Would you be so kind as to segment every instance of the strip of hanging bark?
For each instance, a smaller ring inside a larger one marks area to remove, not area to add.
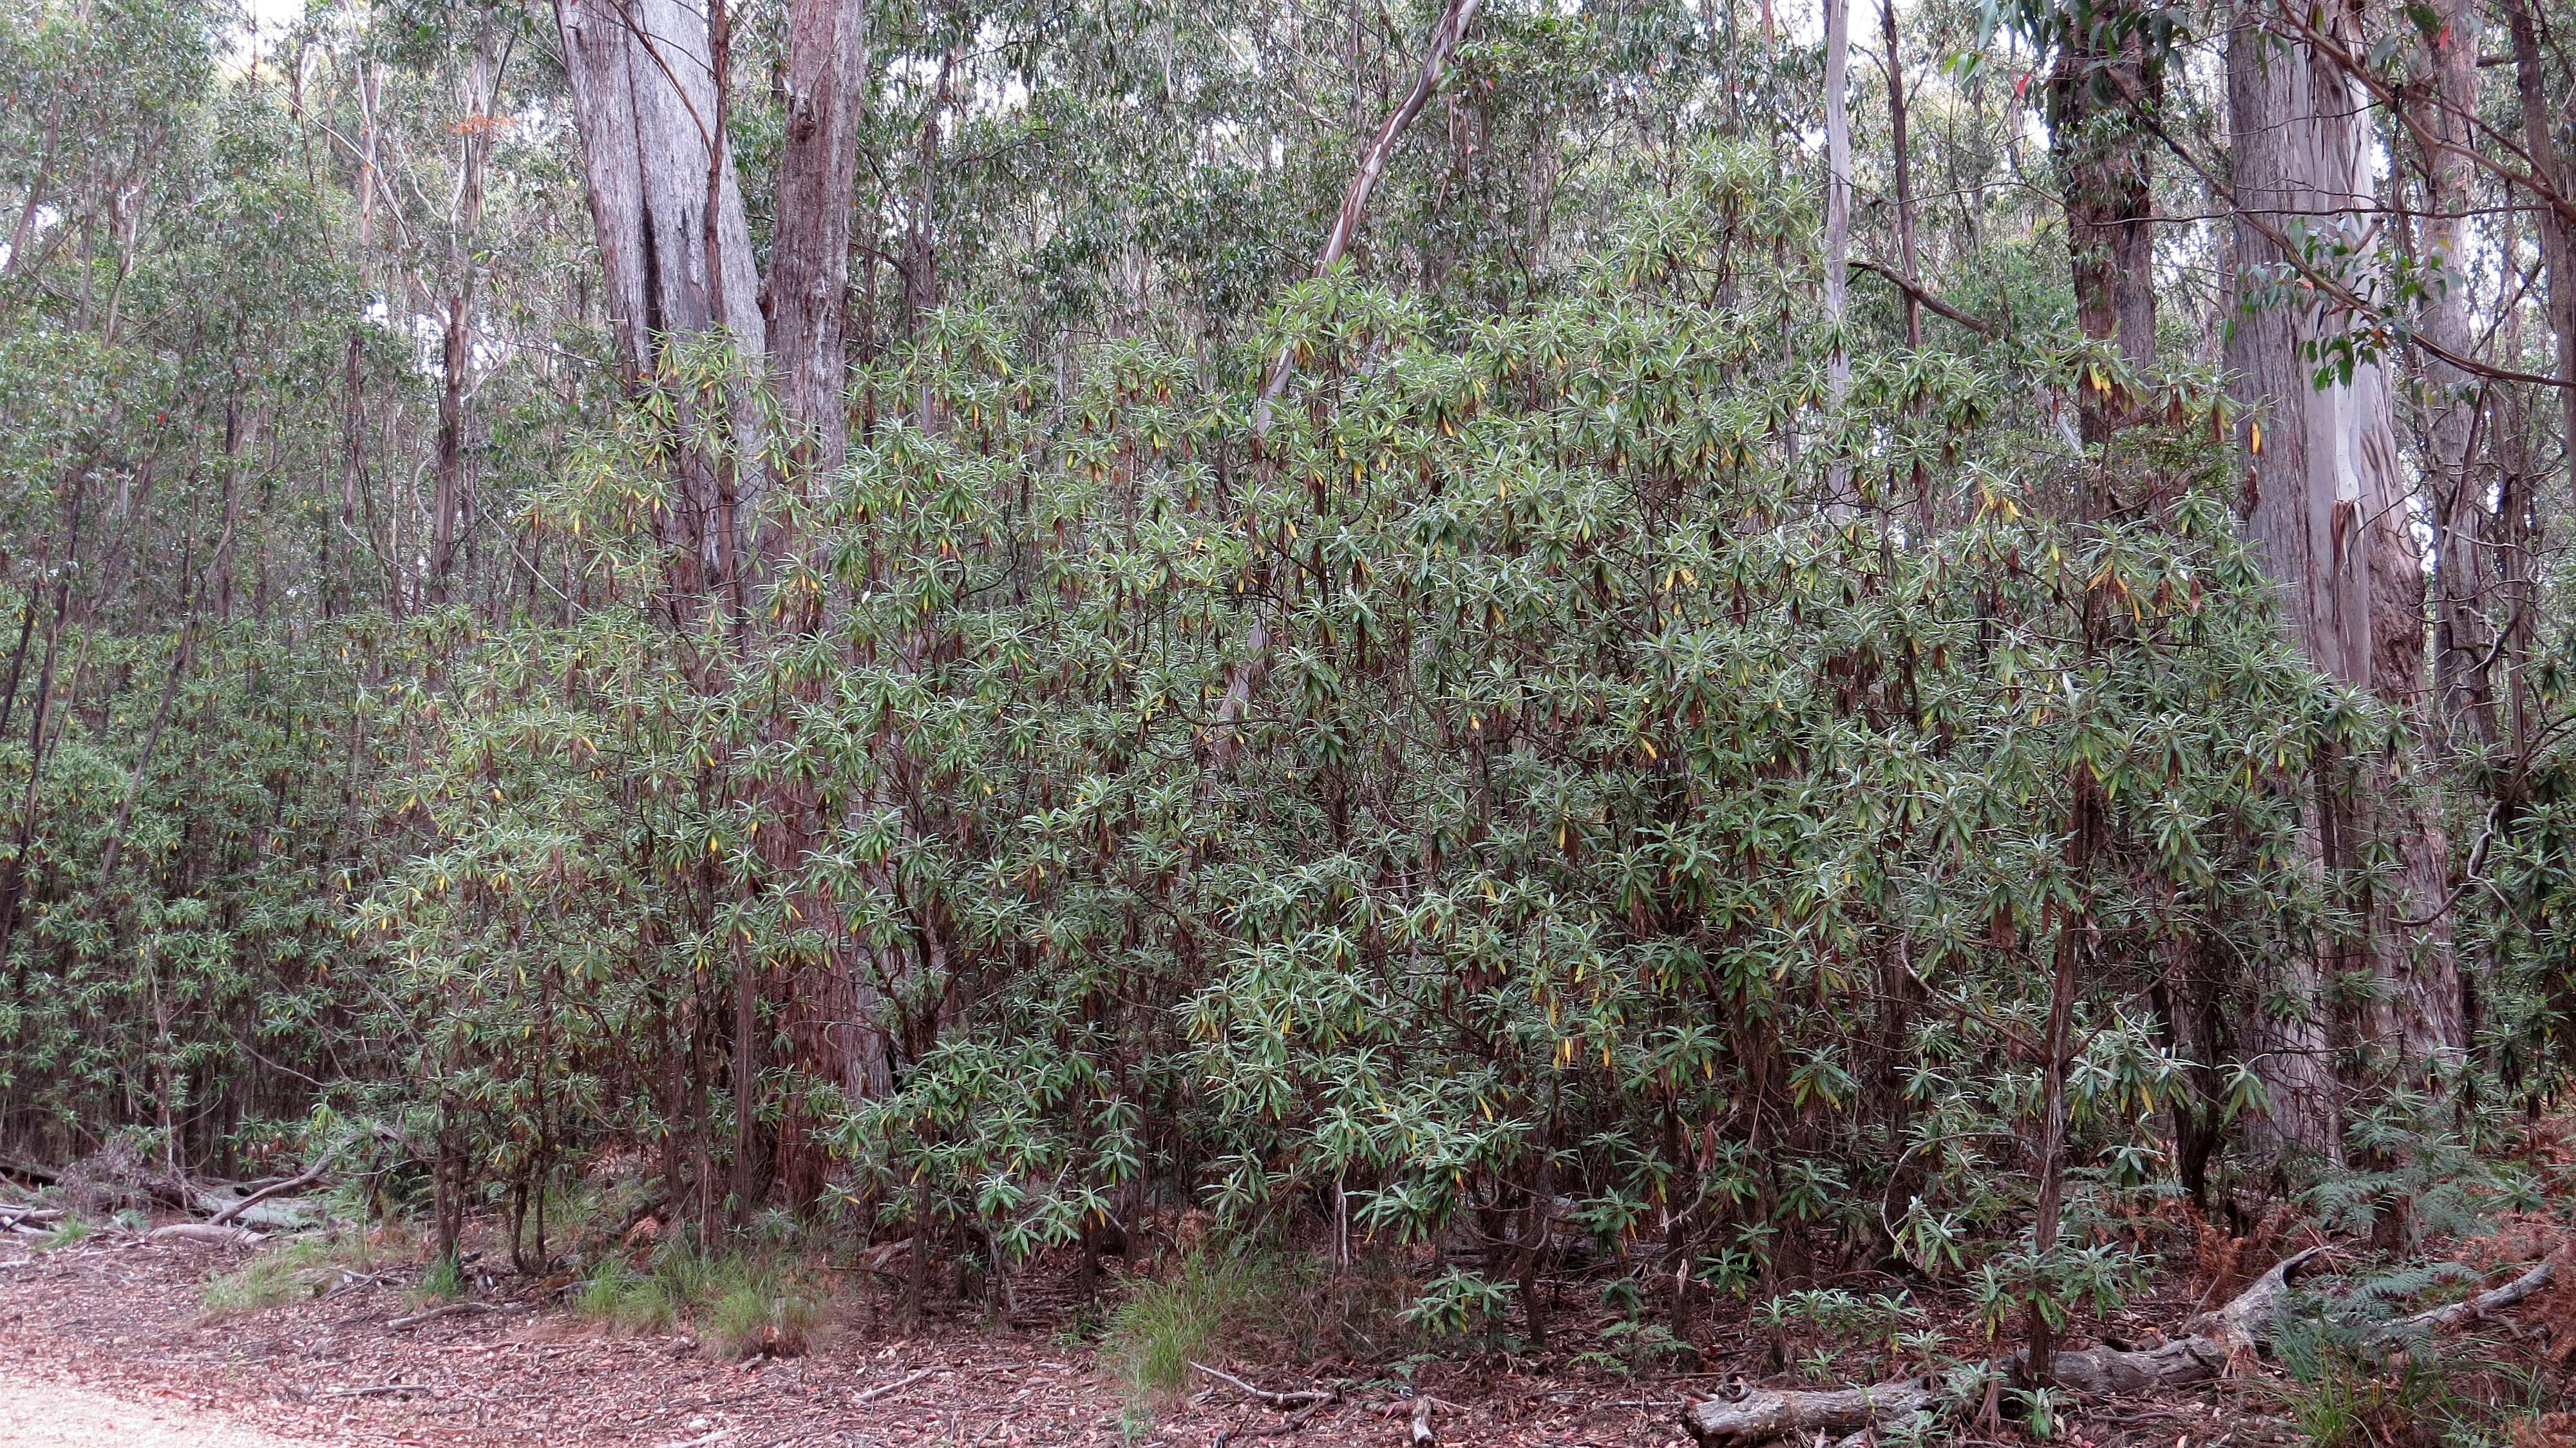
[[[1289,1391],[1275,1391],[1262,1388],[1236,1376],[1192,1360],[1189,1365],[1201,1373],[1237,1388],[1248,1395],[1273,1407],[1284,1410],[1332,1401],[1338,1395],[1330,1389],[1313,1389]]]
[[[1382,123],[1353,176],[1317,264],[1316,272],[1319,276],[1344,256],[1362,221],[1368,199],[1390,161],[1395,145],[1436,89],[1453,50],[1471,24],[1481,0],[1450,0],[1428,34],[1423,64],[1410,91]],[[1254,436],[1266,434],[1272,407],[1293,373],[1293,347],[1283,346],[1263,386],[1255,411]]]
[[[147,1233],[144,1240],[149,1244],[194,1243],[245,1248],[255,1246],[264,1240],[261,1234],[242,1227],[217,1225],[210,1223],[179,1223],[159,1227]]]

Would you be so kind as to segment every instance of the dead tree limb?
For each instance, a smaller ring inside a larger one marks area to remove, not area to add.
[[[316,1183],[326,1174],[339,1154],[337,1150],[324,1153],[300,1173],[239,1197],[213,1214],[209,1220],[209,1225],[220,1225],[230,1222],[248,1209],[279,1196],[289,1194]]]
[[[2382,1327],[2374,1336],[2383,1343],[2426,1334],[2473,1320],[2532,1296],[2553,1279],[2556,1265],[2553,1259],[2543,1259],[2509,1282],[2462,1301],[2405,1317]]]
[[[1752,1389],[1731,1403],[1709,1398],[1685,1407],[1683,1424],[1702,1445],[1758,1444],[1781,1438],[1890,1426],[1921,1413],[1938,1399],[1937,1389],[1930,1379],[1914,1378],[1861,1387],[1819,1391]]]

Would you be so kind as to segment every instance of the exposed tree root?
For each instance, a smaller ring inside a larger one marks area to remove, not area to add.
[[[2152,1348],[2133,1350],[2109,1345],[2054,1354],[2049,1376],[2054,1383],[2081,1393],[2125,1393],[2204,1381],[2253,1359],[2293,1275],[2325,1249],[2309,1248],[2281,1260],[2223,1306],[2186,1321],[2182,1335]],[[1750,1389],[1732,1400],[1706,1399],[1686,1405],[1682,1423],[1704,1448],[1744,1448],[1782,1438],[1851,1433],[1856,1444],[1873,1432],[1887,1432],[1936,1409],[1942,1396],[1940,1382],[1917,1376],[1861,1387],[1824,1390]],[[2476,1318],[2527,1298],[2551,1281],[2555,1264],[2543,1260],[2510,1282],[2466,1300],[2406,1318],[2378,1330],[2377,1340],[2389,1344]],[[2011,1380],[2027,1376],[2022,1353],[1993,1359],[1987,1372]]]

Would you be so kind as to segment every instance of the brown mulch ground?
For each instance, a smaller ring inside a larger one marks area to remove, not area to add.
[[[874,1310],[853,1310],[805,1356],[734,1363],[711,1360],[687,1336],[608,1337],[563,1311],[524,1310],[447,1318],[398,1333],[385,1324],[413,1308],[402,1287],[388,1284],[230,1318],[210,1319],[201,1305],[208,1274],[240,1264],[239,1252],[104,1238],[44,1254],[0,1260],[0,1345],[22,1382],[30,1373],[129,1400],[198,1405],[285,1436],[335,1444],[648,1445],[652,1448],[787,1448],[791,1445],[1179,1445],[1240,1448],[1258,1440],[1302,1448],[1405,1444],[1410,1387],[1381,1369],[1327,1364],[1325,1379],[1345,1382],[1344,1399],[1304,1416],[1280,1412],[1219,1385],[1147,1420],[1128,1413],[1089,1347],[1039,1325],[1000,1333],[957,1324],[911,1338],[873,1328]],[[1683,1394],[1725,1381],[1724,1373],[1627,1376],[1572,1361],[1586,1343],[1577,1336],[1545,1359],[1420,1364],[1413,1381],[1442,1404],[1433,1421],[1444,1446],[1654,1448],[1686,1442],[1677,1422]],[[2084,1404],[2061,1441],[2082,1448],[2266,1448],[2298,1442],[2259,1379],[2141,1402]],[[1283,1368],[1240,1368],[1263,1387],[1297,1389],[1318,1380]],[[2186,1310],[2188,1303],[2140,1302],[2140,1320]],[[1726,1331],[1756,1367],[1751,1332],[1739,1323]]]

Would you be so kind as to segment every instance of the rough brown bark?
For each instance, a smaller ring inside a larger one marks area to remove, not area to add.
[[[2549,189],[2535,213],[2547,283],[2547,311],[2556,339],[2560,430],[2571,486],[2576,486],[2576,231],[2563,208],[2550,202],[2576,196],[2576,174],[2558,154],[2538,33],[2529,0],[2503,0],[2513,51],[2520,118],[2535,180]]]
[[[842,401],[848,362],[848,269],[859,126],[867,86],[865,0],[796,0],[788,6],[784,120],[777,184],[777,210],[767,283],[772,361],[783,408],[809,434],[815,467],[836,468],[846,452],[847,424]]]
[[[463,86],[458,185],[450,222],[447,265],[450,290],[443,311],[441,384],[436,447],[434,510],[427,591],[431,604],[448,603],[466,492],[468,409],[472,388],[471,316],[475,301],[474,245],[484,206],[484,167],[490,146],[492,98],[497,84],[490,17],[486,11],[479,23],[474,55]]]

